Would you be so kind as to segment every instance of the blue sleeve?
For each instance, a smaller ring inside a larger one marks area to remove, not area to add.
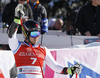
[[[45,18],[43,19],[42,20],[42,24],[41,31],[48,33],[48,20],[49,19]]]

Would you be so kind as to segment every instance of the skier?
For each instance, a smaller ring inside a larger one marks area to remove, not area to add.
[[[43,67],[43,62],[45,61],[46,64],[52,69],[56,72],[58,73],[65,74],[70,74],[72,75],[78,73],[76,74],[80,74],[81,72],[82,66],[80,64],[76,64],[71,67],[65,67],[59,64],[55,61],[50,53],[50,52],[46,47],[39,44],[37,44],[38,39],[39,39],[41,28],[38,22],[35,21],[30,19],[23,23],[22,27],[22,31],[25,39],[24,42],[19,41],[16,36],[17,32],[18,26],[20,26],[20,24],[22,24],[20,19],[18,19],[23,17],[21,17],[19,16],[23,14],[19,14],[19,13],[23,13],[18,11],[18,15],[17,13],[16,16],[17,14],[19,18],[16,18],[14,20],[11,25],[9,29],[8,35],[9,39],[9,46],[10,48],[13,52],[15,59],[17,70],[18,75],[17,78],[42,78],[43,75],[43,78],[44,78],[42,69]]]

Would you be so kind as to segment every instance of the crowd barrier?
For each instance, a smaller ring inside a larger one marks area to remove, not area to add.
[[[80,75],[78,75],[78,78],[100,78],[100,42],[94,42],[96,43],[91,43],[87,45],[79,45],[73,46],[69,48],[57,49],[49,49],[52,55],[57,62],[62,65],[68,67],[72,66],[74,64],[79,63],[81,64],[83,68],[82,67],[82,71]],[[14,60],[13,53],[11,51],[1,50],[0,53],[0,68],[2,71],[5,77],[5,78],[9,78],[10,77],[6,77],[10,75],[6,72],[8,71],[9,73],[9,69],[13,66],[15,62]],[[65,75],[59,74],[55,72],[46,65],[45,66],[45,78],[70,78],[70,75]],[[72,77],[75,78],[75,75]]]
[[[40,37],[38,43],[43,45],[50,49],[60,49],[58,48],[62,49],[60,48],[66,48],[70,47],[74,45],[77,45],[84,44],[84,39],[88,39],[89,37],[89,39],[98,38],[97,36],[81,36],[69,35],[65,35],[67,34],[60,32],[62,31],[49,31],[48,34],[42,35]],[[7,33],[0,33],[0,44],[8,44],[8,38]],[[17,34],[17,36],[18,40],[23,41],[24,41],[23,35],[21,34]]]

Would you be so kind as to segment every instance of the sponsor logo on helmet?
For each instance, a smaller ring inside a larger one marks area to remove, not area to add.
[[[36,27],[38,27],[38,24],[35,24]]]

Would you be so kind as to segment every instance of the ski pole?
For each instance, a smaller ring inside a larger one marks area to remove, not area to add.
[[[76,72],[76,78],[77,78],[78,74]]]
[[[74,78],[77,78],[78,74],[76,72],[76,77]],[[74,76],[72,75],[69,77],[72,78]]]
[[[43,34],[41,34],[41,44],[42,46],[43,38]]]

